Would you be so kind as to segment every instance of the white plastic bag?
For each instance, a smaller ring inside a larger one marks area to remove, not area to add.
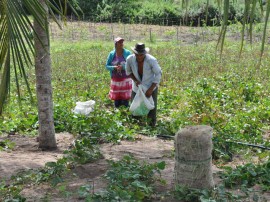
[[[151,95],[150,98],[148,98],[146,97],[144,92],[145,88],[143,85],[139,85],[138,88],[138,90],[131,104],[129,109],[135,117],[136,116],[144,116],[148,114],[150,110],[154,109],[155,108],[154,101]]]
[[[86,115],[86,116],[90,114],[90,111],[91,113],[94,109],[95,101],[93,100],[88,100],[90,101],[82,102],[76,102],[76,105],[73,111],[75,114],[79,114]]]

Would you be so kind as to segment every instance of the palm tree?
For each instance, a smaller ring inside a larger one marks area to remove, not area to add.
[[[58,146],[56,144],[54,123],[53,116],[53,103],[52,96],[51,73],[51,66],[50,47],[48,35],[48,32],[46,32],[48,29],[48,14],[42,17],[45,26],[45,30],[35,19],[34,23],[34,27],[35,33],[34,37],[35,41],[35,63],[36,85],[36,89],[38,108],[39,132],[39,147],[43,149],[54,149]],[[39,0],[44,9],[46,13],[48,13],[48,9],[47,5],[44,0]]]
[[[0,115],[2,112],[4,103],[7,97],[10,85],[10,78],[11,66],[14,71],[18,95],[20,100],[19,75],[23,78],[31,95],[30,89],[25,72],[25,67],[32,65],[32,58],[35,57],[36,88],[38,108],[39,130],[39,147],[43,149],[49,149],[49,150],[57,148],[55,137],[53,114],[52,87],[51,82],[51,63],[48,24],[49,23],[48,14],[55,12],[62,15],[64,14],[48,0],[0,0]],[[33,17],[34,25],[27,14],[26,11]],[[31,38],[30,31],[32,30],[34,34],[34,42]],[[60,6],[60,8],[66,8],[68,1],[64,1],[64,7]],[[51,16],[56,20],[55,15]]]

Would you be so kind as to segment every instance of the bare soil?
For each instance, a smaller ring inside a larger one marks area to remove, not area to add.
[[[55,202],[74,201],[84,201],[80,199],[76,193],[79,187],[83,185],[89,184],[93,187],[92,192],[97,192],[105,189],[106,183],[102,177],[108,168],[107,160],[120,160],[124,155],[131,154],[138,159],[150,163],[162,161],[166,161],[166,168],[162,171],[161,176],[167,183],[164,185],[160,184],[156,184],[156,188],[157,192],[164,193],[167,191],[172,190],[174,186],[174,160],[173,156],[174,144],[174,140],[164,140],[153,137],[139,136],[136,141],[122,141],[119,145],[111,144],[105,144],[101,145],[101,150],[104,158],[92,163],[77,166],[71,170],[71,173],[67,174],[65,177],[63,185],[64,189],[54,188],[45,183],[37,185],[29,185],[23,189],[22,194],[29,201],[51,201]],[[44,166],[46,162],[55,161],[63,156],[63,151],[67,150],[71,145],[74,138],[70,133],[58,133],[56,136],[58,146],[57,150],[50,152],[42,151],[38,149],[38,143],[35,138],[28,137],[17,135],[8,135],[0,137],[0,141],[7,138],[16,143],[16,146],[13,151],[4,151],[0,152],[0,182],[4,179],[8,181],[11,176],[23,170],[39,168]],[[214,180],[217,185],[220,181],[217,173],[220,169],[213,165]],[[165,198],[161,200],[159,199],[153,201],[175,201],[173,198]]]

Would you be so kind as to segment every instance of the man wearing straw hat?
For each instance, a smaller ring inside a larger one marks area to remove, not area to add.
[[[144,43],[136,43],[135,47],[130,47],[134,53],[128,57],[126,63],[126,74],[133,80],[132,85],[132,90],[131,101],[134,98],[138,89],[138,85],[142,84],[147,89],[148,89],[145,93],[146,97],[152,96],[155,104],[155,108],[148,113],[148,117],[150,121],[149,124],[151,126],[155,126],[156,122],[157,97],[158,91],[158,84],[160,83],[162,72],[156,58],[149,54],[149,48],[146,48]]]

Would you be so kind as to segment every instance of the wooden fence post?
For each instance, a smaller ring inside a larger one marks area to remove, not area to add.
[[[151,34],[152,30],[151,28],[149,29],[150,35],[150,42],[153,42],[152,37],[152,32]]]
[[[176,32],[177,34],[176,39],[178,45],[179,43],[179,28],[180,27],[176,26]]]

